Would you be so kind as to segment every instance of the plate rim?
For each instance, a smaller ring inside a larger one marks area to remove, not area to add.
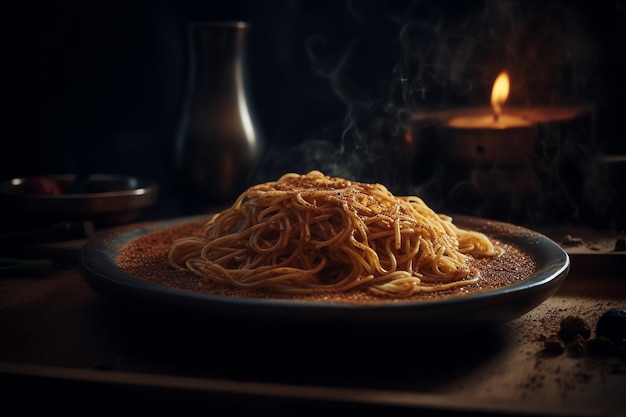
[[[156,305],[164,305],[184,310],[233,316],[246,316],[254,312],[259,317],[279,318],[286,314],[295,319],[378,319],[382,320],[397,319],[425,322],[429,316],[443,313],[446,317],[431,318],[432,322],[442,324],[452,320],[458,323],[508,321],[533,309],[554,293],[568,274],[571,262],[568,253],[551,239],[540,233],[525,227],[490,219],[486,219],[465,215],[451,215],[455,224],[466,227],[475,222],[490,227],[502,226],[514,232],[512,240],[524,239],[523,250],[535,245],[539,250],[532,253],[538,264],[535,273],[523,280],[504,287],[477,292],[462,296],[428,300],[403,300],[386,303],[354,304],[308,300],[274,299],[232,297],[181,289],[153,283],[134,277],[118,268],[116,262],[121,246],[136,238],[155,231],[189,222],[208,220],[212,214],[203,214],[130,224],[95,233],[82,247],[79,254],[79,270],[83,279],[98,294],[132,302],[140,300]],[[508,302],[526,294],[529,300],[498,317],[489,317],[475,312],[474,319],[467,317],[452,319],[448,315],[482,305],[505,309]]]

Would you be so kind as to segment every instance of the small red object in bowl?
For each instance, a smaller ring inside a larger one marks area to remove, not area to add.
[[[59,183],[54,179],[47,177],[39,176],[37,177],[33,177],[26,182],[25,187],[25,191],[30,194],[45,195],[55,195],[62,194],[62,189]]]

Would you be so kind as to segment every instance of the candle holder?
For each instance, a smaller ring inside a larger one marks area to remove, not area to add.
[[[485,217],[502,218],[519,218],[522,205],[536,197],[540,191],[539,181],[533,170],[533,163],[537,141],[537,129],[533,127],[521,127],[502,130],[453,128],[444,127],[439,130],[441,150],[440,151],[441,181],[444,191],[445,204],[452,210],[456,210]]]
[[[489,109],[451,110],[416,114],[409,127],[413,141],[417,143],[416,148],[414,178],[417,184],[428,184],[428,198],[436,201],[430,203],[445,211],[525,223],[530,216],[542,217],[540,205],[550,205],[548,185],[558,176],[558,169],[545,153],[543,133],[555,126],[561,127],[585,113],[585,107],[558,107],[560,108],[509,109],[515,123],[509,126],[495,120]]]
[[[479,128],[475,129],[459,128],[444,126],[439,129],[441,150],[443,159],[450,163],[467,167],[487,169],[494,168],[519,168],[528,166],[534,153],[537,140],[537,130],[535,126],[510,128],[506,129],[491,129]]]

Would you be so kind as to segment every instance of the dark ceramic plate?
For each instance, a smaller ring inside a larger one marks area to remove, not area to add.
[[[120,248],[134,239],[157,230],[183,223],[203,219],[203,217],[188,217],[156,222],[148,222],[131,225],[94,235],[82,249],[80,256],[80,270],[85,281],[98,293],[108,299],[144,308],[155,307],[160,311],[178,311],[236,319],[311,322],[332,320],[336,323],[361,324],[405,324],[427,326],[457,326],[489,325],[505,322],[520,316],[536,307],[555,292],[569,272],[570,261],[566,252],[552,240],[534,231],[515,225],[465,216],[454,216],[454,221],[457,225],[497,235],[498,239],[515,245],[534,257],[537,267],[535,273],[523,280],[506,287],[468,295],[430,301],[408,301],[371,305],[351,305],[310,301],[276,300],[228,297],[176,289],[166,286],[154,284],[132,277],[116,267]]]

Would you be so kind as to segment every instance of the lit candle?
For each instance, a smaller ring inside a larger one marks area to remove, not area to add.
[[[502,71],[494,82],[491,94],[491,107],[466,108],[420,112],[414,116],[414,121],[435,121],[448,128],[467,129],[498,130],[529,127],[543,123],[571,120],[591,110],[589,106],[580,105],[568,106],[518,107],[504,106],[509,97],[510,87],[510,81],[507,71]]]
[[[504,129],[514,127],[520,127],[531,126],[532,122],[526,118],[510,114],[503,113],[503,106],[508,98],[510,89],[510,80],[507,72],[502,72],[496,79],[492,87],[491,102],[492,112],[487,112],[483,111],[478,114],[470,114],[455,116],[449,119],[447,123],[449,127],[466,128],[497,129]]]

